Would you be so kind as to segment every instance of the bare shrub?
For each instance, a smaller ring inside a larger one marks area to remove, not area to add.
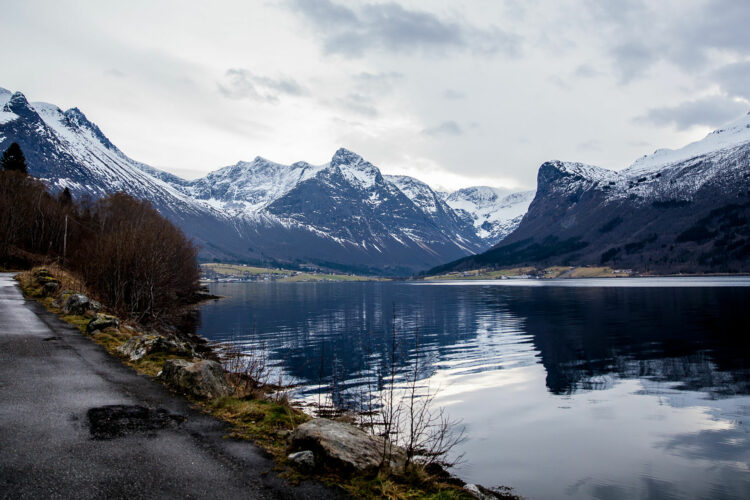
[[[213,348],[228,375],[229,380],[235,391],[235,396],[242,398],[247,397],[262,397],[267,392],[274,389],[271,383],[271,372],[265,345],[255,346],[243,346],[236,341],[214,344]],[[280,380],[277,390],[283,389]]]
[[[135,199],[123,193],[116,193],[94,203],[85,224],[88,229],[85,240],[78,242],[76,259],[70,259],[70,265],[79,271],[88,285],[95,290],[112,309],[137,321],[154,322],[169,316],[179,306],[189,303],[199,288],[199,272],[196,261],[197,250],[181,231],[159,214],[148,202]]]
[[[335,365],[335,356],[331,355],[334,367],[325,387],[319,394],[317,416],[341,418],[342,415],[350,416],[359,426],[373,434],[384,438],[382,453],[383,463],[387,463],[392,444],[402,446],[406,453],[405,472],[415,465],[428,470],[437,466],[444,468],[452,467],[461,462],[463,455],[451,455],[465,439],[465,433],[460,421],[450,418],[443,408],[436,407],[435,400],[440,391],[430,387],[429,382],[420,379],[425,363],[426,353],[422,352],[418,327],[414,331],[413,360],[407,371],[398,374],[399,354],[402,347],[397,330],[398,320],[394,309],[390,337],[383,363],[372,373],[363,367],[348,384],[354,389],[344,388],[343,374],[338,374]],[[323,370],[323,355],[321,355],[321,381]]]
[[[75,203],[67,190],[58,197],[52,196],[41,181],[16,171],[0,171],[0,267],[29,267],[33,265],[48,265],[58,262],[81,277],[87,288],[113,312],[139,322],[169,321],[171,315],[193,300],[199,288],[199,270],[196,259],[197,250],[181,231],[163,217],[147,201],[139,201],[124,193],[117,193],[91,203]]]
[[[420,349],[419,329],[415,328],[415,336],[414,361],[406,389],[403,394],[400,404],[405,414],[402,444],[406,452],[406,468],[416,462],[426,465],[436,464],[445,467],[453,467],[461,461],[462,455],[449,458],[449,453],[465,440],[464,430],[460,421],[449,418],[446,414],[444,408],[434,408],[434,401],[439,391],[430,389],[429,382],[424,386],[420,386],[419,377],[423,355]]]

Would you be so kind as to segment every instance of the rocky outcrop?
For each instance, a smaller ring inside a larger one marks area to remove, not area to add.
[[[203,360],[196,362],[190,362],[183,359],[172,359],[166,361],[158,377],[169,386],[198,398],[211,399],[229,395],[233,392],[226,380],[224,370],[218,362],[207,360]]]
[[[393,470],[403,470],[406,458],[405,451],[401,448],[385,442],[382,437],[373,436],[350,424],[320,418],[314,419],[299,426],[292,435],[292,450],[311,450],[315,457],[315,464],[350,472],[373,473],[380,469],[383,464],[384,449],[386,452],[386,464]]]
[[[126,357],[131,361],[137,361],[152,353],[159,352],[184,356],[194,357],[195,353],[189,344],[162,336],[158,335],[149,334],[133,337],[126,342],[117,349],[118,353]]]
[[[495,500],[502,497],[496,493],[481,486],[476,484],[467,484],[464,486],[464,490],[471,494],[471,495],[478,500]]]
[[[86,295],[75,293],[66,298],[62,306],[62,309],[64,313],[72,315],[83,315],[90,307],[90,299]]]
[[[101,313],[97,313],[95,317],[88,323],[87,328],[87,333],[91,334],[96,331],[101,331],[110,327],[119,328],[119,321],[116,317],[109,315]]]

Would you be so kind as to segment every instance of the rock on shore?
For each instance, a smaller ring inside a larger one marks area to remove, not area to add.
[[[400,470],[404,467],[406,456],[404,449],[385,442],[381,437],[373,436],[350,424],[319,418],[305,423],[299,426],[292,435],[292,450],[311,450],[315,456],[315,463],[339,469],[360,472],[371,473],[377,471],[383,463],[384,449],[387,453],[386,461],[392,470]]]
[[[196,362],[190,362],[183,359],[171,359],[164,362],[163,368],[158,377],[168,385],[198,398],[211,399],[229,395],[233,392],[226,380],[225,373],[222,367],[217,361],[203,360]]]

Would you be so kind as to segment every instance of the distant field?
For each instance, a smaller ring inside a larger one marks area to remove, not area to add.
[[[210,274],[215,273],[215,277],[222,278],[234,277],[237,278],[267,276],[275,281],[284,282],[325,281],[374,281],[381,280],[381,278],[377,278],[353,275],[341,274],[334,274],[297,271],[285,269],[256,267],[231,264],[215,263],[203,263],[201,268],[205,277],[211,277]]]
[[[456,272],[435,276],[427,277],[426,280],[481,280],[498,279],[514,277],[532,276],[546,279],[559,278],[582,278],[605,277],[624,277],[632,275],[629,271],[620,270],[616,270],[609,267],[584,267],[554,266],[543,269],[539,269],[532,267],[521,267],[498,270],[487,270],[483,269],[461,272]]]

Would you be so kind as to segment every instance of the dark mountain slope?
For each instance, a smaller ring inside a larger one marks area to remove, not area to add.
[[[645,272],[673,273],[688,272],[750,272],[750,121],[750,115],[678,151],[661,151],[640,160],[621,173],[575,163],[547,162],[539,168],[537,194],[518,228],[498,245],[482,254],[465,258],[430,270],[431,274],[484,267],[571,265],[605,265]]]

